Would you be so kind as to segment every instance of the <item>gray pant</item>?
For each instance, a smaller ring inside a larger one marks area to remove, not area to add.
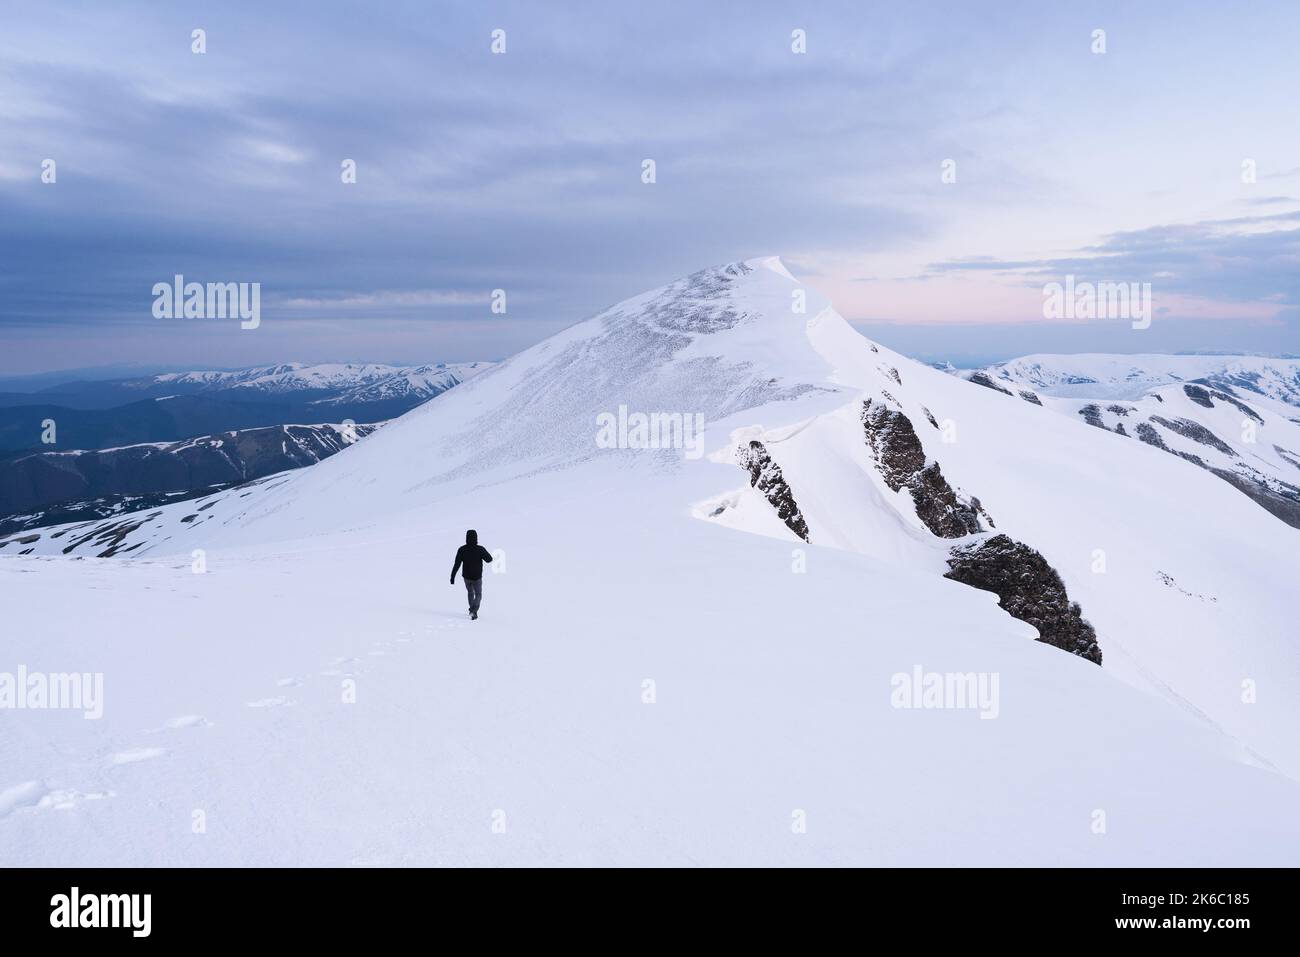
[[[464,582],[467,591],[470,613],[476,613],[480,606],[482,595],[482,579],[472,580],[465,577]]]

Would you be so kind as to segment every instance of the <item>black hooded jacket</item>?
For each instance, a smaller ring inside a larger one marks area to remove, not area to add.
[[[454,582],[457,572],[463,567],[463,578],[471,581],[481,579],[483,574],[483,562],[492,562],[492,557],[488,550],[478,544],[477,532],[469,529],[466,533],[466,543],[457,550],[450,580]]]

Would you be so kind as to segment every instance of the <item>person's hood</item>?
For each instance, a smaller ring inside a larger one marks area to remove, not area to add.
[[[466,545],[478,545],[478,538],[476,530],[467,530],[466,535]]]

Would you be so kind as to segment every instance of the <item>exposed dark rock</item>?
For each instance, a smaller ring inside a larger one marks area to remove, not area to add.
[[[1029,390],[1019,390],[1019,396],[1026,401],[1042,407],[1042,403],[1038,396],[1033,392]]]
[[[1237,453],[1226,443],[1221,440],[1205,427],[1191,420],[1180,418],[1172,421],[1159,416],[1152,416],[1150,420],[1169,430],[1199,443],[1205,445],[1231,457],[1236,457]]]
[[[1300,488],[1277,480],[1269,481],[1252,469],[1245,474],[1220,468],[1204,466],[1211,472],[1234,486],[1276,517],[1292,527],[1300,528]]]
[[[63,553],[67,554],[84,544],[91,544],[93,548],[106,548],[95,556],[101,558],[111,557],[118,552],[127,536],[147,523],[160,513],[154,512],[139,520],[124,520],[97,526],[84,536],[73,541],[63,549]]]
[[[901,377],[896,367],[891,367],[889,370],[889,374],[894,380],[897,384],[902,385],[901,381]]]
[[[1109,431],[1101,417],[1101,411],[1099,406],[1095,404],[1088,404],[1078,410],[1078,414],[1082,417],[1087,424]]]
[[[1300,455],[1283,448],[1275,444],[1273,447],[1280,457],[1300,470]]]
[[[1038,640],[1077,655],[1098,665],[1102,664],[1102,655],[1094,628],[1083,618],[1079,604],[1070,600],[1060,576],[1039,552],[1000,533],[977,543],[955,546],[950,553],[946,577],[998,595],[1001,607],[1014,617],[1035,627],[1039,633]]]
[[[1188,597],[1193,597],[1206,602],[1217,603],[1217,597],[1204,595],[1199,593],[1194,593],[1182,588],[1171,576],[1164,572],[1158,570],[1157,573],[1163,584],[1175,590]]]
[[[977,371],[970,376],[969,381],[1009,396],[1013,394],[1009,390],[999,385],[984,371]]]
[[[1107,407],[1107,410],[1116,415],[1122,417],[1127,417],[1133,410],[1129,407],[1124,406],[1117,404],[1113,404]]]
[[[1234,406],[1246,416],[1262,424],[1264,419],[1252,408],[1243,402],[1232,396],[1221,391],[1216,390],[1212,390],[1211,394],[1222,401],[1227,402]]]
[[[1139,422],[1136,427],[1138,437],[1141,441],[1167,452],[1175,454],[1223,479],[1253,500],[1276,517],[1293,527],[1300,528],[1300,488],[1281,481],[1270,481],[1251,468],[1245,473],[1211,466],[1198,456],[1169,448],[1156,429],[1146,422]],[[1152,419],[1167,427],[1173,424],[1157,416]],[[1198,429],[1203,428],[1195,423],[1188,423]],[[1300,462],[1288,460],[1300,467]],[[1278,449],[1285,459],[1284,450]]]
[[[957,538],[985,530],[980,520],[981,516],[993,523],[976,498],[965,500],[954,491],[942,474],[938,462],[927,463],[924,449],[909,418],[903,413],[880,406],[867,399],[863,404],[862,419],[867,440],[886,485],[894,491],[907,487],[912,498],[917,515],[932,533],[943,538]]]
[[[1185,393],[1190,400],[1206,408],[1213,409],[1214,405],[1207,390],[1201,386],[1186,384],[1183,387]]]
[[[922,409],[927,419],[934,428],[938,429],[939,425],[933,413],[927,408],[923,406]]]
[[[1124,436],[1128,437],[1128,434],[1123,423],[1117,423],[1116,427],[1114,431],[1118,434]]]
[[[1137,437],[1143,442],[1168,452],[1171,451],[1165,443],[1157,430],[1147,422],[1139,422],[1136,427]]]
[[[791,489],[786,481],[780,468],[771,457],[764,445],[758,441],[750,441],[747,446],[742,445],[737,452],[738,462],[750,472],[751,486],[757,488],[776,510],[779,518],[803,541],[809,541],[809,530],[796,502]]]

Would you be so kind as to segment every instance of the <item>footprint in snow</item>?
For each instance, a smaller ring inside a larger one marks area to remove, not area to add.
[[[14,812],[26,809],[40,811],[52,809],[65,810],[74,808],[82,803],[114,797],[113,791],[84,793],[73,789],[50,789],[38,781],[32,780],[0,790],[0,819]]]
[[[297,702],[293,699],[282,696],[277,696],[250,702],[246,705],[251,708],[269,708],[289,706],[294,706]]]
[[[153,759],[159,757],[165,753],[165,749],[159,748],[135,748],[113,754],[109,760],[111,764],[116,765],[130,764]]]
[[[278,679],[276,683],[278,687],[296,687],[302,685],[302,681],[293,677],[287,677]]]
[[[196,727],[209,727],[213,724],[203,716],[195,714],[183,715],[169,719],[166,723],[167,729],[178,729]]]
[[[209,727],[213,724],[203,716],[196,714],[191,714],[173,717],[167,720],[162,727],[147,729],[145,733],[156,734],[172,730],[200,727]]]
[[[58,810],[69,810],[87,802],[101,800],[115,796],[114,792],[110,791],[100,792],[81,792],[74,789],[56,789],[48,792],[39,800],[35,806],[37,810],[53,809]]]
[[[40,782],[32,780],[20,783],[4,789],[0,791],[0,819],[18,809],[36,805],[45,791]]]

